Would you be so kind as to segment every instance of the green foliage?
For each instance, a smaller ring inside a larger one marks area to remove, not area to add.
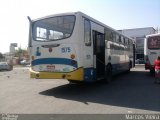
[[[15,55],[17,57],[18,57],[22,54],[26,53],[28,51],[25,49],[23,49],[20,47],[16,50]]]

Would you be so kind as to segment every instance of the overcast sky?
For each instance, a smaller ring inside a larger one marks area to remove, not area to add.
[[[28,35],[29,23],[27,17],[28,16],[30,16],[32,20],[33,19],[34,19],[48,15],[67,12],[71,12],[80,11],[94,18],[115,29],[128,29],[146,27],[153,27],[155,28],[160,27],[160,0],[3,0],[0,4],[0,31],[1,35],[0,40],[0,52],[4,53],[5,52],[9,52],[9,47],[10,43],[16,43],[23,48],[27,48],[28,40]]]

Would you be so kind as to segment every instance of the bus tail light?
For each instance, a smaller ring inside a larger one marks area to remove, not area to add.
[[[65,73],[64,75],[63,73],[62,78],[65,79],[66,77]]]
[[[47,49],[50,51],[48,52],[52,52],[52,48]]]
[[[30,57],[32,58],[32,60],[36,59],[33,57],[35,56]]]
[[[73,59],[75,58],[75,54],[71,54],[70,58]]]

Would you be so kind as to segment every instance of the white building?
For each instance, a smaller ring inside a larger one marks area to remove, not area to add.
[[[119,31],[123,34],[132,38],[135,39],[136,45],[136,54],[135,52],[136,56],[135,54],[135,59],[144,58],[144,39],[146,35],[152,34],[156,33],[156,30],[152,27],[147,27],[145,28],[139,28],[129,29],[117,30]]]
[[[17,43],[11,43],[10,46],[10,54],[15,54],[15,47],[17,47]]]

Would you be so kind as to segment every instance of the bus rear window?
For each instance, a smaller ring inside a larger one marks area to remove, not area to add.
[[[64,39],[70,37],[73,31],[75,22],[75,16],[71,15],[67,15],[69,16],[60,16],[48,18],[36,21],[33,24],[33,39],[39,41],[46,41],[57,40]]]
[[[156,36],[152,37],[149,37],[148,40],[148,49],[160,49],[160,36]]]

